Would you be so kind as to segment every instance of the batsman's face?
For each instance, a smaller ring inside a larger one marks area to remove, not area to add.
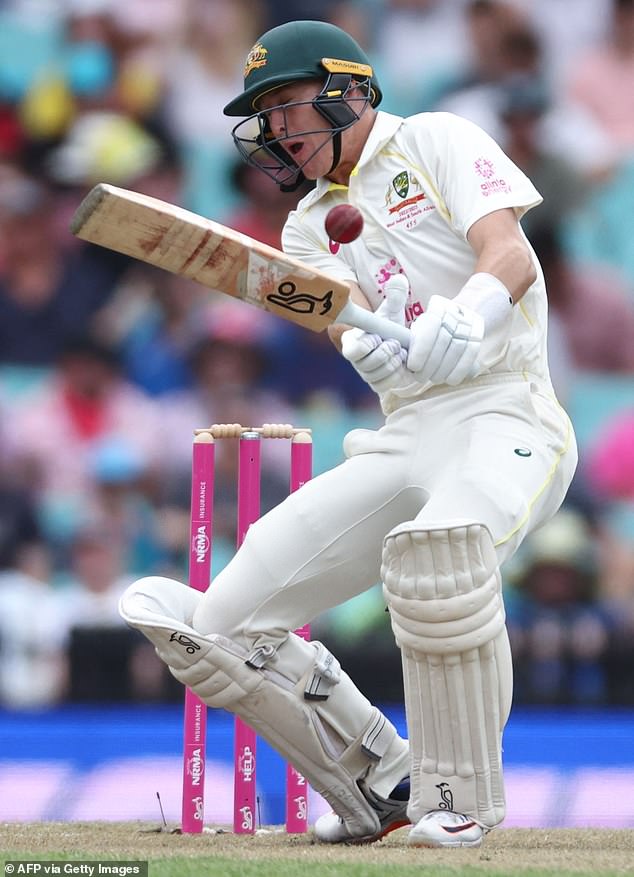
[[[309,81],[288,84],[265,95],[260,102],[259,109],[265,112],[272,135],[279,140],[279,144],[295,163],[300,166],[307,179],[316,179],[327,174],[332,163],[332,130],[311,103],[320,91],[321,83]]]

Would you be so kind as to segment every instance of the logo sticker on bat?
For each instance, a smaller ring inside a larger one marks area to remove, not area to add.
[[[285,281],[278,286],[277,292],[266,296],[266,300],[278,306],[293,312],[303,314],[313,314],[319,306],[319,315],[326,315],[332,307],[332,289],[319,298],[307,293],[297,292],[296,284],[290,281]]]

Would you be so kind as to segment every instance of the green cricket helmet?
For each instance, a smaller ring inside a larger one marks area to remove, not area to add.
[[[244,160],[271,176],[284,191],[292,191],[305,180],[301,170],[313,155],[298,165],[284,147],[285,137],[275,137],[271,131],[266,112],[259,110],[258,105],[263,96],[289,83],[314,79],[323,85],[310,103],[325,121],[326,126],[303,134],[325,133],[333,146],[333,159],[331,171],[338,165],[341,153],[341,132],[356,122],[368,104],[376,108],[383,96],[368,58],[356,41],[343,30],[327,22],[302,20],[286,23],[270,30],[259,39],[248,54],[244,70],[244,92],[224,107],[226,116],[248,116],[234,128],[232,134],[237,147]]]
[[[244,68],[244,92],[224,107],[225,116],[247,116],[257,112],[257,101],[266,93],[285,84],[299,80],[318,79],[326,80],[331,73],[349,74],[359,79],[369,79],[371,86],[371,104],[376,107],[383,96],[368,57],[355,40],[343,30],[332,24],[321,21],[302,20],[285,23],[268,31],[257,41],[248,54]]]

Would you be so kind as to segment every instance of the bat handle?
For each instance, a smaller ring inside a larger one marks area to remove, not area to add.
[[[405,349],[409,349],[410,339],[410,332],[408,328],[370,311],[349,300],[337,316],[337,322],[342,322],[361,329],[369,333],[377,334],[385,340],[393,339],[398,340]]]

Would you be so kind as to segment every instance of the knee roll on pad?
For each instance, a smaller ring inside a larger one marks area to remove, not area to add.
[[[168,664],[173,675],[190,688],[211,707],[224,707],[241,717],[304,775],[312,787],[328,801],[354,837],[377,833],[379,819],[360,789],[370,770],[386,756],[407,774],[408,749],[392,724],[362,696],[322,643],[308,643],[292,634],[280,644],[264,644],[248,652],[234,641],[217,634],[201,635],[190,626],[200,595],[180,583],[158,577],[139,580],[126,591],[120,602],[120,614],[132,626],[142,631],[153,643],[159,656]]]
[[[229,705],[243,690],[215,664],[212,673],[209,668],[213,651],[219,649],[219,637],[201,637],[191,626],[193,616],[203,594],[172,579],[160,577],[146,577],[135,582],[124,592],[119,603],[119,613],[129,625],[141,631],[153,644],[159,657],[166,663],[174,676],[195,691],[204,700],[214,700],[213,706]],[[197,690],[204,690],[204,695]]]
[[[405,695],[412,758],[410,816],[414,823],[432,809],[450,809],[470,816],[486,827],[493,827],[503,820],[505,811],[501,758],[501,735],[510,708],[512,673],[496,552],[489,531],[479,523],[464,521],[443,523],[423,529],[414,520],[397,527],[385,539],[382,568],[383,588],[395,637],[402,653]]]
[[[389,534],[384,551],[381,573],[394,631],[399,645],[427,653],[450,654],[478,647],[494,638],[504,626],[505,620],[495,551],[489,532],[479,524],[457,528],[426,531],[411,529]]]

